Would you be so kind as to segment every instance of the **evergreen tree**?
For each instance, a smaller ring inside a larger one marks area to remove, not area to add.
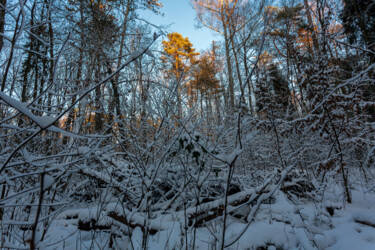
[[[182,86],[181,82],[185,80],[188,76],[189,72],[193,66],[197,64],[196,56],[200,54],[196,52],[188,38],[184,38],[181,34],[174,32],[167,35],[168,40],[162,41],[164,53],[161,59],[162,63],[166,67],[165,71],[167,76],[170,80],[176,84],[173,88],[174,93],[177,97],[178,113],[177,118],[182,118],[182,103],[181,90]]]
[[[371,50],[375,52],[375,0],[343,0],[344,7],[342,11],[341,16],[343,23],[344,31],[348,34],[348,38],[350,43],[364,43],[367,49]],[[375,62],[375,57],[372,53],[371,58],[372,62]]]
[[[174,32],[167,35],[168,40],[162,42],[163,46],[164,53],[161,59],[163,63],[168,67],[167,71],[168,77],[174,76],[177,81],[180,77],[185,78],[187,77],[187,74],[191,68],[193,66],[197,63],[196,56],[200,54],[196,52],[188,38],[184,38],[181,34]]]
[[[211,101],[213,97],[216,101],[218,97],[219,93],[221,93],[222,89],[220,85],[220,81],[218,80],[216,76],[218,72],[218,69],[214,54],[212,53],[206,53],[201,56],[199,60],[198,64],[194,71],[193,76],[193,80],[189,82],[190,87],[196,92],[200,92],[200,97],[201,113],[203,116],[203,100],[206,99],[206,106],[208,106],[210,114],[212,112],[212,108]]]
[[[366,49],[372,51],[371,53],[365,53],[367,58],[369,58],[370,63],[375,63],[375,0],[343,0],[344,6],[342,11],[341,16],[343,23],[344,30],[348,37],[349,42],[353,44],[358,43],[364,45]],[[375,78],[375,74],[371,73],[368,78],[370,78],[364,91],[364,98],[367,102],[366,107],[366,112],[369,116],[371,121],[375,121],[375,107],[374,103],[375,99],[375,88],[373,82]]]

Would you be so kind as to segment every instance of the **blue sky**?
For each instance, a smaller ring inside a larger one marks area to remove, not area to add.
[[[152,23],[158,25],[167,25],[172,24],[167,31],[173,32],[177,32],[188,38],[192,42],[194,47],[199,51],[209,48],[213,40],[219,40],[220,38],[207,28],[203,27],[198,29],[195,27],[197,23],[195,11],[192,6],[189,0],[163,0],[159,1],[164,5],[161,11],[165,16],[156,15],[148,11],[141,14],[143,18]]]

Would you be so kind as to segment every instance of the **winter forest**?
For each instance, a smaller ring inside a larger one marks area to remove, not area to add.
[[[0,249],[203,249],[375,249],[375,0],[187,0],[195,12],[194,24],[216,35],[210,46],[199,51],[182,31],[168,29],[168,24],[159,26],[141,15],[146,11],[156,16],[163,15],[163,0],[0,0]]]

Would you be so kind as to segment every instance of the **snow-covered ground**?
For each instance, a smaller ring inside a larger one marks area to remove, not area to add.
[[[250,225],[243,219],[231,216],[227,217],[226,242],[236,239],[244,228],[247,228],[241,237],[227,249],[324,249],[351,250],[355,249],[370,250],[375,249],[375,194],[361,191],[352,191],[353,204],[348,204],[343,202],[340,189],[336,188],[326,192],[324,200],[312,202],[311,200],[299,201],[298,204],[294,203],[281,191],[276,192],[272,204],[262,204],[254,220]],[[108,205],[71,208],[59,214],[50,226],[44,238],[43,243],[39,244],[40,249],[109,249],[110,244],[115,249],[141,249],[144,235],[140,226],[129,228],[108,216],[112,210],[121,214],[120,207],[111,201]],[[149,227],[157,229],[156,233],[148,235],[147,244],[147,249],[186,249],[186,239],[190,249],[219,249],[222,232],[222,217],[216,218],[197,228],[189,227],[186,236],[184,227],[185,219],[183,212],[169,213],[160,214],[150,216]],[[88,221],[94,218],[98,225],[108,227],[95,230],[84,231],[78,229],[79,220]],[[144,223],[144,215],[130,211],[122,211],[134,223]],[[238,213],[245,213],[249,211],[250,206],[243,206]]]

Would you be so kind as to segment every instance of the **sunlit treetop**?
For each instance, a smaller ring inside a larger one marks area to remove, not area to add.
[[[130,6],[131,11],[132,10],[139,9],[148,9],[156,13],[159,13],[159,9],[163,7],[162,3],[158,0],[130,0],[126,1],[116,0],[68,0],[70,5],[75,5],[79,3],[84,4],[89,4],[95,6],[99,9],[101,10],[110,9],[114,6],[119,6],[123,5],[126,6]],[[66,8],[69,10],[73,10],[71,6]]]
[[[171,66],[169,72],[176,76],[178,78],[183,73],[189,71],[190,67],[197,63],[196,58],[199,54],[198,52],[195,52],[195,47],[194,49],[192,44],[187,37],[185,38],[180,34],[176,32],[167,34],[167,40],[162,42],[164,54],[161,59],[164,64],[170,64]]]
[[[133,0],[133,4],[137,6],[136,8],[151,10],[153,12],[158,14],[160,13],[159,10],[163,7],[163,3],[162,5],[161,0],[141,0],[135,1]]]
[[[147,0],[146,2],[149,9],[158,8],[159,8],[163,7],[162,2],[161,4],[160,0]]]
[[[216,74],[218,73],[219,69],[215,56],[211,51],[208,51],[208,52],[202,55],[199,60],[198,65],[193,74],[194,78],[191,83],[193,88],[199,89],[203,92],[212,91],[216,90],[218,92],[220,89],[220,81],[217,79]]]

